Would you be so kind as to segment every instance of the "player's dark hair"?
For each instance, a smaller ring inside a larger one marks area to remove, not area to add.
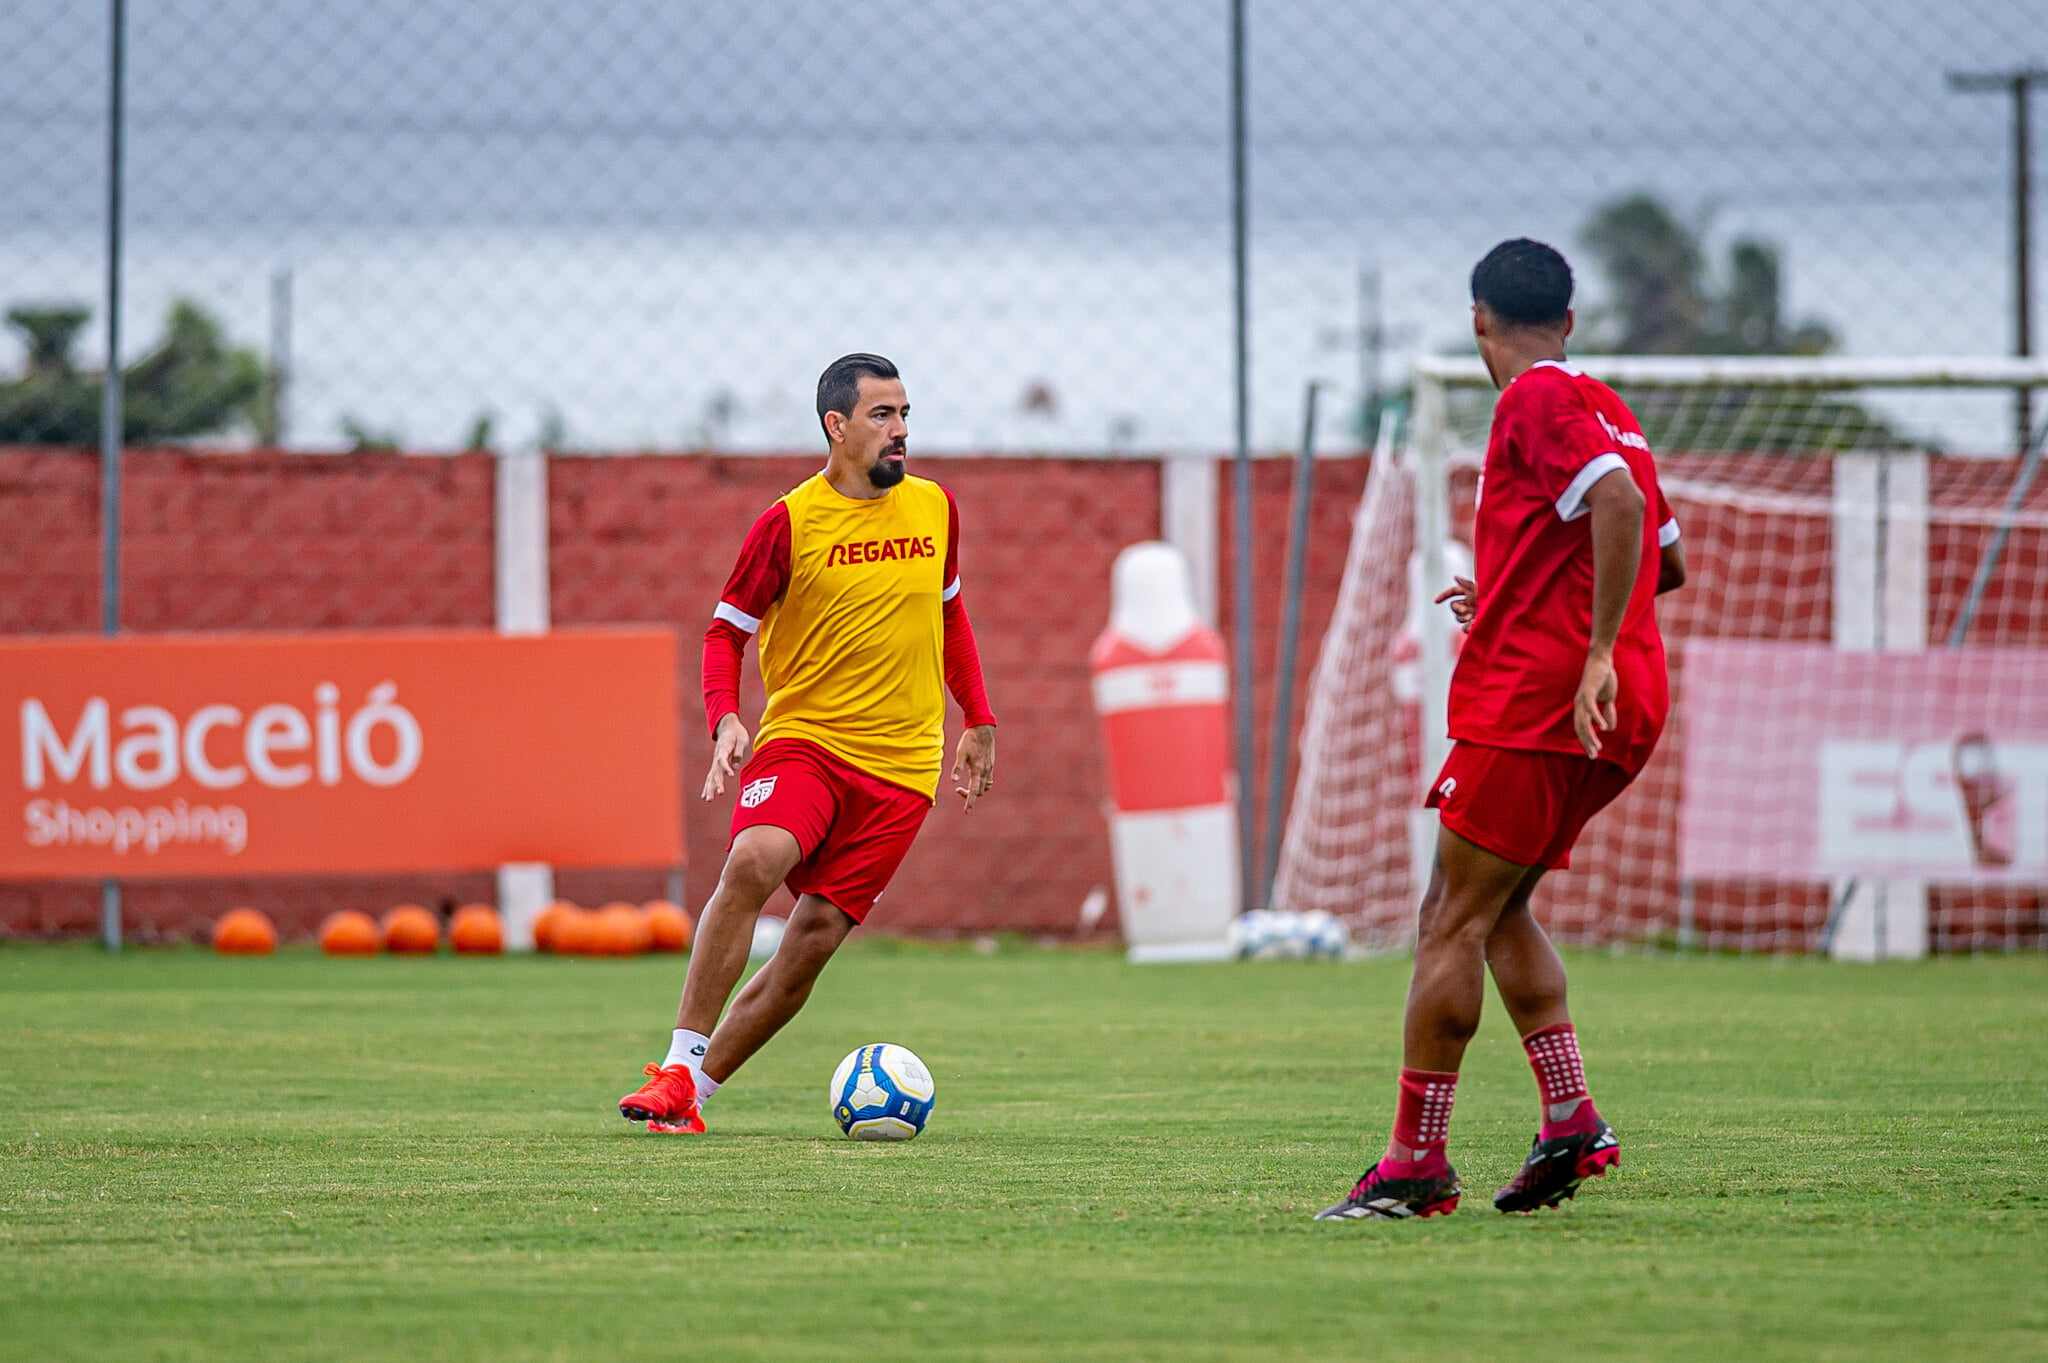
[[[850,417],[858,400],[860,379],[864,376],[880,379],[900,379],[898,368],[889,360],[879,355],[867,353],[852,353],[834,360],[822,373],[817,386],[816,409],[822,428],[827,412],[836,412]]]
[[[1524,237],[1500,242],[1479,261],[1471,274],[1472,299],[1504,322],[1521,325],[1549,326],[1562,324],[1569,309],[1574,289],[1572,271],[1562,254],[1548,245]]]

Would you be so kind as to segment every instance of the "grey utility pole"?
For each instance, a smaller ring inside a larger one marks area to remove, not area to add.
[[[2032,354],[2030,316],[2030,217],[2031,213],[2029,104],[2032,86],[2048,85],[2048,68],[2036,66],[1997,71],[1949,73],[1949,89],[1961,93],[2005,93],[2012,98],[2014,263],[2014,353],[2022,358]],[[2030,388],[2016,389],[2016,450],[2024,456],[2032,429]]]
[[[111,0],[106,201],[106,345],[101,414],[102,632],[110,637],[120,632],[121,457],[125,418],[120,350],[123,293],[122,264],[125,49],[125,0]],[[122,899],[120,882],[110,878],[101,882],[102,941],[111,953],[122,948]]]
[[[1256,807],[1253,552],[1253,485],[1250,453],[1249,228],[1246,28],[1244,0],[1230,0],[1230,147],[1233,308],[1234,430],[1233,491],[1235,606],[1233,611],[1235,712],[1235,764],[1239,827],[1240,911],[1258,908],[1258,861]]]

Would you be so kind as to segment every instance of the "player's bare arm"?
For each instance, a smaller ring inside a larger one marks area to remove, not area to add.
[[[1440,593],[1435,599],[1437,604],[1449,603],[1453,615],[1460,625],[1469,627],[1476,613],[1476,586],[1472,579],[1454,577],[1454,586]]]
[[[1587,659],[1574,702],[1574,728],[1590,759],[1600,756],[1600,733],[1615,728],[1618,687],[1612,656],[1641,564],[1646,499],[1626,470],[1618,468],[1596,481],[1584,496],[1589,509],[1594,563],[1592,626]]]
[[[992,791],[995,765],[995,725],[970,726],[961,736],[950,778],[956,782],[956,794],[962,797],[964,810],[971,810],[978,799]]]
[[[1660,596],[1684,586],[1687,580],[1686,559],[1682,540],[1674,540],[1661,548],[1656,594]]]
[[[700,798],[707,801],[724,794],[726,779],[734,776],[752,755],[751,735],[736,712],[723,716],[717,726],[714,751]]]

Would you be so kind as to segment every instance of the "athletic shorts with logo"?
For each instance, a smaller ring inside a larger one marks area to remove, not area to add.
[[[1577,837],[1591,817],[1612,802],[1631,783],[1632,775],[1619,764],[1572,753],[1489,747],[1462,741],[1455,743],[1425,802],[1439,811],[1443,828],[1516,865],[1565,870]]]
[[[908,852],[933,802],[924,795],[864,773],[809,741],[777,738],[760,748],[739,774],[739,792],[731,827],[733,839],[745,828],[761,825],[783,828],[795,837],[803,856],[784,881],[793,894],[816,894],[862,923]]]

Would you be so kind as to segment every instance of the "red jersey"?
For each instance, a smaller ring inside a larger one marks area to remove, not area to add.
[[[1573,726],[1573,704],[1590,644],[1594,572],[1591,524],[1585,495],[1596,481],[1619,468],[1633,478],[1646,503],[1641,562],[1615,649],[1618,726],[1602,736],[1602,757],[1635,774],[1648,761],[1670,708],[1665,656],[1654,607],[1662,546],[1676,541],[1680,531],[1660,490],[1651,451],[1633,414],[1611,389],[1565,362],[1541,361],[1508,384],[1494,412],[1475,519],[1476,611],[1453,674],[1449,700],[1450,737],[1492,747],[1584,754]]]

